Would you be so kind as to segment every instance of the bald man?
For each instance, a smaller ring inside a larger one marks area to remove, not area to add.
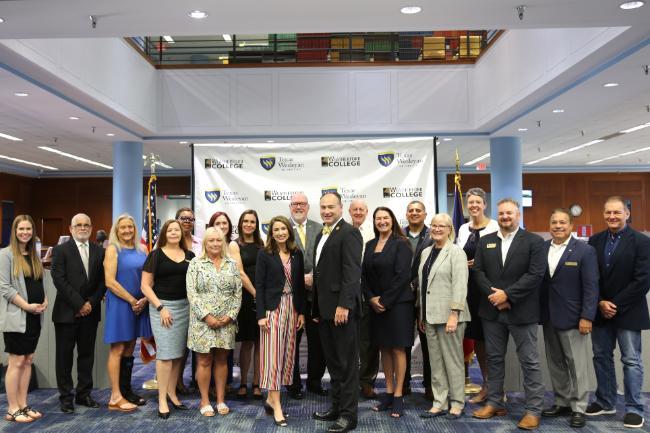
[[[74,413],[73,397],[77,404],[93,408],[100,407],[90,394],[93,386],[92,374],[97,327],[101,317],[101,301],[105,292],[103,261],[104,257],[104,249],[96,244],[88,241],[93,230],[91,220],[87,215],[80,213],[72,218],[70,229],[71,237],[68,241],[55,247],[53,251],[51,274],[57,293],[52,315],[55,328],[56,354],[55,368],[61,411],[65,413]],[[75,345],[77,350],[77,376],[76,397],[73,391],[72,370]]]

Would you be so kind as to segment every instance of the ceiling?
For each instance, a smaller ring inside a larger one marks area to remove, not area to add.
[[[301,3],[301,10],[295,10],[296,1],[253,2],[248,0],[226,3],[198,0],[189,3],[166,0],[113,1],[85,0],[0,0],[0,38],[104,37],[246,33],[365,31],[414,31],[426,29],[479,28],[497,29],[602,26],[632,26],[625,34],[590,60],[586,59],[573,75],[571,70],[539,91],[506,110],[502,116],[474,131],[444,136],[452,141],[441,141],[438,147],[439,167],[454,167],[454,152],[457,148],[462,162],[469,161],[489,152],[489,136],[516,135],[522,136],[524,164],[650,121],[650,78],[641,67],[650,63],[650,3],[633,12],[621,11],[616,0],[590,0],[526,1],[527,6],[523,20],[518,20],[515,8],[521,1],[493,0],[460,0],[397,2],[389,0],[362,0]],[[0,69],[0,131],[23,138],[21,143],[0,138],[0,155],[28,160],[58,168],[57,174],[82,175],[109,173],[100,168],[41,150],[38,146],[48,146],[111,165],[111,143],[120,140],[144,139],[144,153],[156,152],[172,169],[160,169],[161,173],[187,173],[191,165],[187,144],[157,138],[129,125],[137,136],[115,126],[127,124],[125,120],[83,111],[70,100],[40,87],[4,69]],[[650,149],[593,164],[589,162],[650,146],[650,127],[529,165],[524,170],[647,170],[650,164]],[[32,175],[34,167],[0,157],[0,168]],[[423,12],[413,17],[399,14],[399,7],[412,4],[422,5]],[[204,20],[196,21],[186,16],[190,9],[205,10],[210,16]],[[297,141],[286,137],[261,137],[257,140]],[[97,27],[92,29],[88,18],[91,14],[97,16]],[[619,87],[603,88],[607,82],[618,82]],[[29,93],[28,97],[13,96],[16,91]],[[221,141],[245,142],[233,137]],[[552,113],[555,108],[562,108],[564,113]],[[44,168],[43,175],[55,174]]]

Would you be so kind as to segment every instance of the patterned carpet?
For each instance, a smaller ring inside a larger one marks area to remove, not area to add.
[[[328,406],[327,398],[307,393],[306,398],[300,401],[292,400],[283,392],[283,406],[288,415],[289,426],[284,429],[274,426],[271,416],[265,416],[261,401],[228,399],[227,403],[231,409],[231,413],[224,417],[202,418],[198,411],[199,398],[197,393],[180,398],[190,407],[190,411],[173,411],[168,420],[160,420],[157,416],[156,391],[141,391],[149,402],[134,413],[124,414],[109,412],[105,406],[110,394],[108,390],[96,390],[92,396],[103,405],[100,409],[76,408],[75,414],[67,415],[60,412],[57,391],[52,389],[39,389],[30,394],[30,403],[46,414],[42,420],[24,425],[0,421],[0,430],[10,432],[63,432],[68,433],[131,432],[167,432],[198,433],[211,432],[238,433],[280,431],[301,433],[324,432],[329,423],[312,420],[310,415],[316,410],[322,410]],[[455,422],[443,419],[423,420],[419,418],[418,413],[431,407],[422,395],[423,388],[414,387],[414,393],[405,399],[406,413],[400,420],[391,419],[387,413],[373,413],[370,408],[377,403],[371,400],[360,399],[358,428],[354,431],[361,433],[446,432],[517,432],[516,423],[523,413],[522,395],[518,393],[509,394],[508,415],[487,420],[472,419],[469,415],[473,407],[466,407],[467,416]],[[622,426],[622,406],[619,401],[619,413],[615,416],[606,416],[589,419],[586,427],[579,431],[586,433],[605,433],[630,430]],[[545,420],[538,431],[558,433],[576,431],[569,427],[567,418]],[[153,365],[137,365],[134,374],[134,384],[140,386],[142,382],[153,377]],[[6,398],[0,394],[0,404],[4,407]],[[472,369],[472,376],[478,376],[478,369]],[[647,425],[641,431],[650,431]],[[547,399],[549,403],[551,395],[547,393]],[[646,396],[646,401],[650,402],[650,396]],[[189,368],[184,372],[189,376]]]

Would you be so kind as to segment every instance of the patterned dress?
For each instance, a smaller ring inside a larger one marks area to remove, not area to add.
[[[242,289],[240,274],[235,261],[230,258],[224,258],[218,271],[211,260],[206,256],[194,258],[189,265],[186,278],[187,292],[190,308],[190,322],[188,332],[188,348],[199,353],[209,353],[211,348],[233,349],[235,345],[235,336],[237,329],[235,321],[241,305]],[[234,321],[222,328],[212,329],[202,319],[209,314],[217,317],[226,315]]]

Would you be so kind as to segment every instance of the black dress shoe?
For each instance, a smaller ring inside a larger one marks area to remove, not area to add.
[[[159,411],[158,412],[158,417],[165,420],[169,418],[170,414],[170,412],[169,411],[164,413]]]
[[[318,386],[310,387],[308,385],[307,390],[308,391],[317,395],[324,396],[328,395],[328,390],[323,388],[322,386]]]
[[[567,416],[572,414],[572,411],[570,407],[561,406],[555,405],[554,404],[551,408],[543,410],[541,413],[543,417],[552,417]]]
[[[357,427],[357,421],[351,421],[345,418],[339,418],[331,425],[327,428],[327,433],[344,433],[353,430]]]
[[[304,399],[305,395],[303,391],[301,386],[300,388],[295,387],[296,388],[292,387],[293,388],[289,388],[289,395],[292,399],[299,400]]]
[[[74,407],[72,402],[61,402],[60,406],[61,412],[68,414],[71,414],[75,412]]]
[[[570,422],[570,426],[576,428],[580,428],[585,426],[586,422],[586,418],[584,414],[582,413],[577,412],[573,412],[571,416]]]
[[[76,398],[75,400],[75,404],[85,406],[91,408],[99,408],[99,404],[95,401],[89,396],[84,396],[86,397]]]
[[[312,418],[317,420],[324,421],[334,421],[339,419],[339,411],[332,408],[331,408],[326,411],[320,412],[318,411],[313,413]]]

